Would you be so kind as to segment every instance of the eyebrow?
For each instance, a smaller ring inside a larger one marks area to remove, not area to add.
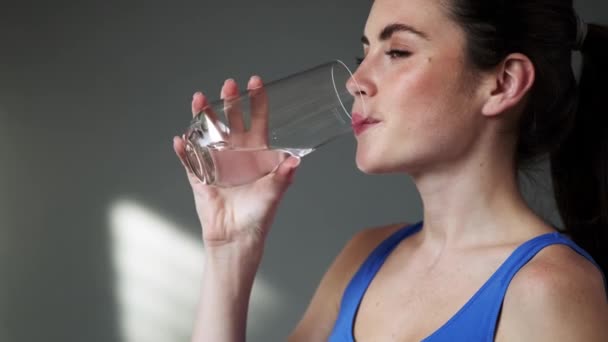
[[[399,23],[394,23],[386,26],[381,32],[378,37],[380,41],[385,41],[391,38],[394,33],[399,32],[407,32],[418,36],[426,40],[429,40],[428,36],[425,33],[418,30],[411,26],[405,24]],[[370,45],[369,39],[364,35],[361,39],[362,44]]]

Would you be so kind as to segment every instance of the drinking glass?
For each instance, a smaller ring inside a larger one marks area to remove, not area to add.
[[[272,172],[279,164],[290,156],[301,158],[336,138],[352,131],[351,112],[356,97],[359,112],[363,114],[365,109],[359,86],[348,67],[341,61],[335,60],[266,84],[258,89],[250,89],[230,99],[221,99],[211,103],[195,116],[185,134],[187,165],[197,178],[205,184],[223,187],[231,187],[250,183]],[[242,118],[245,128],[231,131],[229,121],[234,119],[236,115]]]

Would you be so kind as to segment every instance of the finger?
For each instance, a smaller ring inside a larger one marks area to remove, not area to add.
[[[208,101],[206,96],[202,92],[198,92],[193,95],[192,104],[192,113],[195,120],[209,120],[213,125],[215,127],[219,129],[219,134],[221,135],[221,139],[226,140],[229,133],[228,129],[222,122],[218,120],[218,117],[214,110],[212,105]],[[186,137],[190,140],[190,136]],[[202,116],[203,112],[205,117]],[[184,136],[184,140],[187,138]]]
[[[290,183],[301,161],[300,157],[290,156],[280,164],[274,172],[273,178],[281,183]]]
[[[219,121],[217,115],[212,107],[209,103],[207,97],[202,92],[198,92],[193,95],[192,104],[192,114],[195,118],[203,112],[211,119],[215,122]]]
[[[224,110],[231,132],[236,133],[240,133],[245,132],[245,126],[243,118],[242,108],[240,103],[238,86],[233,79],[227,79],[222,88],[220,97],[224,100]]]
[[[258,144],[266,147],[268,143],[268,116],[269,107],[267,94],[262,81],[260,77],[255,75],[250,78],[247,88],[249,92],[251,108],[251,127],[250,131],[255,144]]]
[[[189,165],[185,148],[185,143],[183,139],[177,136],[173,138],[173,146],[174,150],[180,161],[182,165],[186,171],[190,184],[193,185],[200,183],[200,181],[197,176],[193,172],[193,171]]]
[[[197,92],[193,94],[193,95],[191,107],[192,107],[192,113],[193,117],[197,116],[202,110],[204,107],[206,102],[206,98],[203,94],[202,92]]]
[[[286,191],[291,183],[292,184],[295,173],[300,162],[300,158],[292,156],[290,156],[277,166],[274,171],[255,182],[255,186],[259,186],[261,190],[260,195],[267,198],[261,198],[261,200],[268,199],[272,201],[279,200]]]
[[[191,169],[188,165],[186,153],[185,148],[185,144],[182,138],[175,136],[173,139],[173,147],[175,152],[181,163],[188,173],[191,173]]]

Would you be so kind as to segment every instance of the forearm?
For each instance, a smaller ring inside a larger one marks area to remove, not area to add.
[[[240,250],[236,252],[223,253],[219,255],[213,252],[207,254],[205,261],[200,301],[192,339],[193,342],[241,342],[245,341],[247,316],[249,301],[254,280],[262,253],[247,253]]]

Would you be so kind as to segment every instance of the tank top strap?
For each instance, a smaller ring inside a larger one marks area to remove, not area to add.
[[[493,341],[498,319],[506,292],[510,283],[519,270],[523,267],[535,256],[546,247],[557,244],[566,245],[599,267],[588,253],[564,235],[555,232],[538,236],[517,247],[498,269],[464,306],[444,325],[423,341],[428,342],[455,341]]]
[[[401,241],[414,234],[422,228],[422,222],[416,223],[418,224],[406,226],[393,233],[379,244],[366,259],[352,278],[345,290],[342,299],[339,314],[329,341],[354,341],[352,336],[354,322],[359,306],[366,291],[374,277],[390,254]]]

